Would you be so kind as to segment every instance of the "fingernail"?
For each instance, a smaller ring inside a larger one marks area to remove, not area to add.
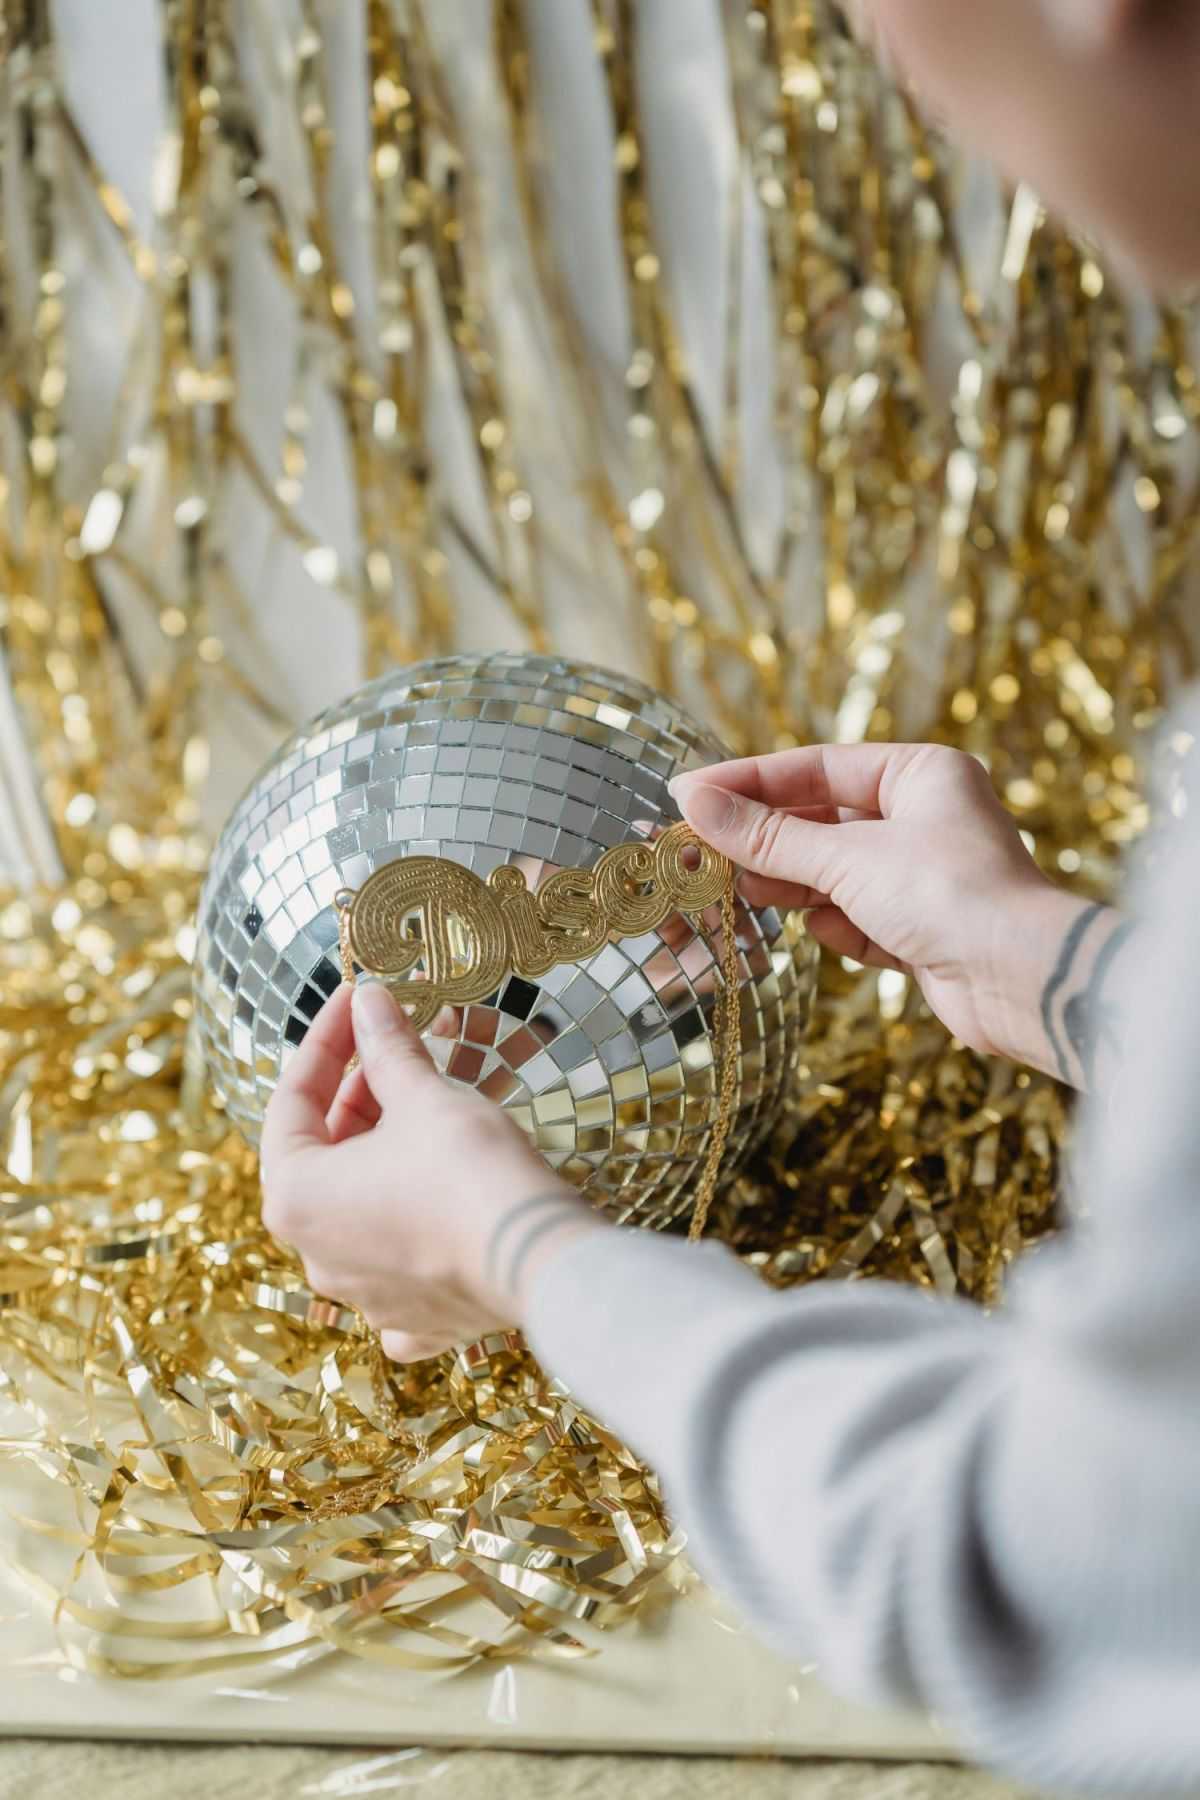
[[[686,789],[680,798],[681,808],[688,822],[700,836],[707,839],[718,838],[730,830],[736,818],[737,804],[734,796],[727,790],[717,786],[703,784]]]
[[[396,1005],[386,986],[378,980],[367,980],[356,985],[353,996],[352,1009],[353,1019],[356,1031],[367,1037],[393,1029],[396,1022]]]

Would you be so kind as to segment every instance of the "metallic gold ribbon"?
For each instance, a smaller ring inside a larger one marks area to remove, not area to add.
[[[367,0],[365,120],[373,297],[339,266],[329,48],[310,0],[296,15],[265,0],[161,8],[162,130],[153,229],[143,233],[74,115],[49,5],[0,6],[0,158],[7,175],[0,268],[0,634],[17,717],[0,741],[33,745],[47,821],[18,835],[53,890],[0,901],[0,1455],[36,1486],[48,1531],[24,1534],[23,1564],[59,1598],[63,1664],[90,1673],[161,1680],[350,1652],[412,1670],[531,1655],[579,1656],[585,1626],[614,1626],[683,1574],[654,1478],[506,1339],[404,1373],[383,1369],[356,1321],[313,1297],[260,1227],[255,1161],[206,1100],[187,1044],[189,920],[208,847],[197,821],[216,707],[282,730],[272,662],[231,543],[252,518],[360,620],[370,669],[453,647],[457,570],[468,569],[522,643],[570,642],[570,608],[550,609],[557,520],[543,497],[552,458],[509,405],[522,375],[505,341],[480,157],[435,48],[435,10]],[[963,165],[851,39],[832,0],[731,0],[722,7],[737,136],[739,202],[765,240],[783,525],[766,553],[741,528],[738,418],[705,425],[647,181],[652,147],[633,6],[596,5],[593,68],[611,109],[622,292],[632,333],[621,389],[632,455],[617,468],[604,434],[611,383],[572,304],[548,205],[548,130],[524,8],[496,0],[492,72],[511,148],[524,260],[572,462],[564,485],[589,515],[588,566],[653,683],[698,703],[737,748],[924,731],[982,756],[1046,869],[1099,893],[1146,820],[1144,744],[1174,680],[1195,666],[1187,602],[1200,522],[1191,484],[1200,416],[1192,315],[1126,305],[1094,255],[1048,224],[1028,192],[1012,197],[1000,273],[983,271],[962,211]],[[902,978],[829,963],[813,1050],[786,1116],[754,1165],[712,1203],[710,1226],[771,1282],[883,1276],[996,1301],[1014,1255],[1053,1224],[1066,1108],[1051,1083],[971,1057],[924,1017]],[[133,297],[104,315],[143,321],[122,343],[108,438],[95,457],[71,437],[77,364],[69,331],[89,305],[71,222],[91,199],[89,227],[122,262]],[[228,1635],[112,1658],[88,1618],[128,1581],[140,1547],[162,1552],[170,1580],[133,1591],[144,1614],[194,1579],[216,1584]],[[299,322],[281,415],[246,430],[235,408],[240,370],[257,352],[235,325],[233,260],[250,244]],[[319,429],[348,448],[357,550],[341,558],[311,511],[305,485]],[[444,380],[459,400],[484,518],[470,520],[423,424]],[[732,307],[726,367],[742,370],[744,318]],[[481,1599],[488,1626],[459,1630],[467,1600]],[[264,120],[255,69],[276,70]],[[272,146],[283,138],[299,152],[285,177]],[[51,1525],[60,1492],[79,1516]]]

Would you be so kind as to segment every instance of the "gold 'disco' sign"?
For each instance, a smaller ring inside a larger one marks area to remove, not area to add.
[[[343,889],[335,896],[344,979],[353,985],[356,968],[388,982],[420,1031],[428,1028],[443,1006],[464,1006],[487,999],[510,972],[537,981],[555,965],[587,958],[607,942],[656,930],[675,913],[697,914],[719,902],[721,910],[721,984],[716,996],[716,1112],[696,1193],[688,1237],[697,1241],[704,1232],[737,1102],[741,1033],[733,864],[679,821],[652,842],[630,842],[607,849],[592,869],[557,869],[533,892],[521,868],[503,864],[485,880],[454,861],[420,855],[383,865],[358,891]]]
[[[485,880],[457,863],[426,855],[400,859],[377,870],[358,891],[341,890],[334,901],[339,910],[344,960],[351,959],[363,972],[397,984],[394,989],[419,1031],[427,1028],[442,1006],[478,1003],[496,990],[508,972],[536,981],[557,964],[582,960],[610,941],[655,930],[676,912],[695,914],[722,901],[732,888],[733,865],[681,822],[668,827],[654,842],[629,842],[606,850],[592,869],[567,868],[555,871],[533,892],[520,868],[502,865]]]

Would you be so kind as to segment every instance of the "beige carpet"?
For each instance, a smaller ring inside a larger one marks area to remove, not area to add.
[[[355,1751],[272,1746],[202,1747],[19,1739],[0,1742],[0,1800],[54,1800],[73,1794],[92,1800],[364,1800],[369,1796],[412,1796],[412,1800],[710,1800],[1034,1800],[1026,1791],[967,1770],[931,1765],[886,1765],[856,1762],[806,1764],[746,1760],[531,1755],[501,1752]]]

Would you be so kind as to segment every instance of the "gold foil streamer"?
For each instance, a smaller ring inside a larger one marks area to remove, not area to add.
[[[449,555],[464,555],[532,647],[551,640],[541,568],[552,527],[532,498],[541,446],[521,435],[491,305],[481,182],[421,5],[366,4],[370,188],[378,299],[367,343],[361,297],[337,263],[327,58],[317,9],[307,4],[280,81],[304,161],[295,192],[280,189],[254,113],[248,52],[226,0],[161,10],[167,116],[152,244],[72,118],[46,0],[0,8],[0,153],[7,181],[0,260],[0,569],[3,648],[63,868],[62,884],[0,910],[0,1380],[6,1405],[4,1454],[71,1497],[77,1522],[24,1521],[49,1558],[22,1572],[53,1599],[66,1664],[102,1674],[159,1678],[347,1651],[414,1670],[538,1653],[570,1657],[677,1577],[679,1555],[653,1478],[505,1337],[409,1371],[387,1369],[352,1315],[315,1298],[260,1228],[254,1160],[208,1105],[187,1039],[190,915],[207,848],[198,825],[209,700],[224,692],[277,727],[279,700],[211,628],[214,599],[252,625],[224,537],[235,476],[297,549],[311,577],[358,607],[369,665],[427,654],[455,642]],[[571,308],[546,219],[543,147],[521,5],[496,0],[494,51],[532,272],[557,359],[557,392],[590,462],[572,473],[625,580],[635,659],[659,686],[685,689],[740,748],[904,732],[920,691],[919,728],[983,756],[1045,866],[1097,893],[1145,819],[1140,741],[1192,659],[1185,604],[1200,518],[1188,485],[1200,413],[1189,315],[1127,308],[1095,259],[1047,224],[1031,194],[1014,196],[1000,277],[983,289],[961,232],[962,166],[858,48],[828,0],[728,0],[723,13],[742,168],[764,223],[777,336],[775,404],[789,485],[786,523],[772,567],[757,563],[738,525],[736,378],[720,430],[706,426],[671,307],[649,194],[634,7],[595,1],[595,52],[611,115],[632,349],[626,384],[637,462],[626,492],[603,462],[601,379]],[[1053,1224],[1064,1101],[1048,1081],[968,1055],[922,1014],[902,977],[831,966],[807,1075],[773,1143],[716,1208],[713,1225],[772,1282],[887,1276],[994,1301],[1012,1256]],[[133,275],[146,320],[123,372],[103,477],[81,495],[70,476],[66,188],[87,194]],[[235,226],[256,232],[304,325],[275,469],[237,426],[230,260]],[[362,555],[347,564],[304,515],[314,380],[333,403],[352,456]],[[446,338],[492,528],[487,541],[459,514],[424,434],[434,344]],[[168,499],[162,554],[147,562],[127,528],[155,481]],[[147,668],[111,600],[119,577],[157,628],[162,654]],[[904,584],[923,565],[941,629],[931,650]],[[1131,502],[1142,538],[1140,578],[1111,522]],[[282,24],[260,0],[246,11],[254,43]],[[735,306],[726,368],[739,368]]]

